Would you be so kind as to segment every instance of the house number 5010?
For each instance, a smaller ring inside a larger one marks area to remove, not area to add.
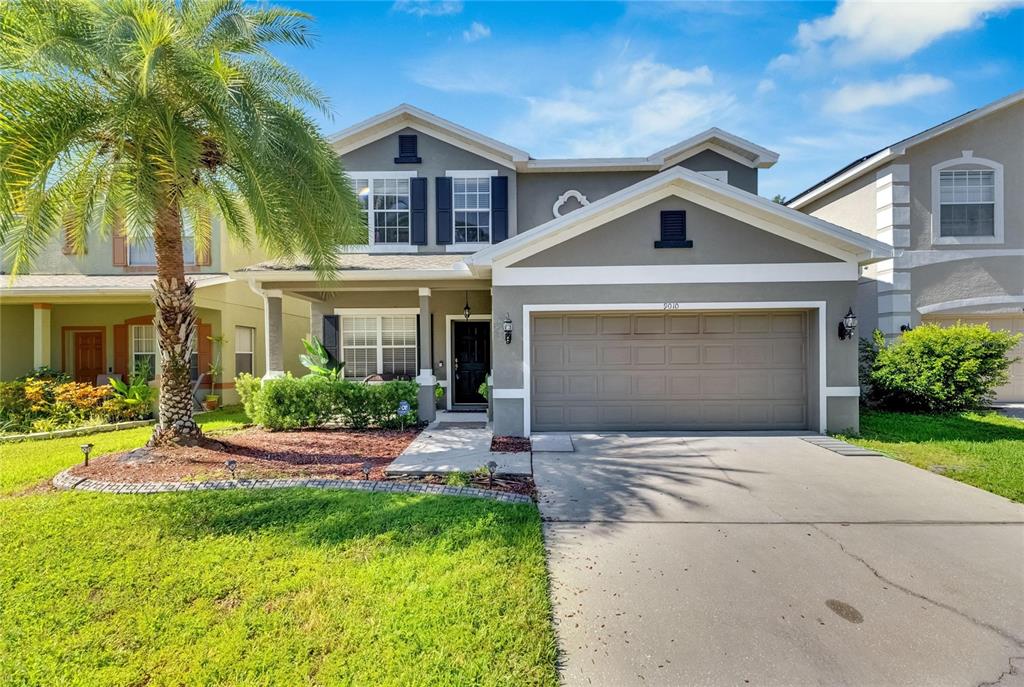
[[[664,310],[676,310],[680,309],[680,302],[666,302],[662,305]]]

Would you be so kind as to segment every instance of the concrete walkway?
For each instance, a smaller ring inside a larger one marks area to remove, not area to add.
[[[531,474],[530,453],[499,453],[490,451],[492,435],[490,428],[477,426],[481,418],[468,414],[460,418],[458,414],[446,413],[429,426],[387,467],[386,473],[390,475],[419,475],[455,472],[471,472],[485,466],[490,460],[497,463],[496,475]],[[482,416],[485,424],[487,416]]]
[[[556,626],[563,655],[563,681],[569,685],[1024,685],[1024,506],[882,456],[843,456],[792,436],[637,435],[573,435],[574,453],[534,453],[534,461],[549,557]]]

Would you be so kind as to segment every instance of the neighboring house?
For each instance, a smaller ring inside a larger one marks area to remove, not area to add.
[[[644,158],[541,159],[406,104],[343,131],[331,138],[365,208],[369,245],[351,247],[338,256],[336,281],[319,284],[307,265],[263,262],[230,273],[264,295],[268,327],[267,374],[281,374],[293,360],[287,344],[300,336],[282,314],[289,296],[310,301],[310,329],[343,364],[347,378],[406,376],[419,381],[422,417],[433,418],[435,384],[445,389],[442,407],[476,409],[487,401],[477,390],[491,372],[495,433],[509,435],[562,430],[769,429],[839,430],[858,427],[857,340],[838,337],[838,324],[854,304],[861,267],[894,257],[890,245],[756,196],[758,171],[776,163],[776,153],[715,128]]]
[[[160,366],[153,321],[152,284],[156,268],[152,240],[130,243],[121,234],[105,240],[94,234],[89,237],[84,256],[74,255],[61,239],[55,239],[43,250],[30,273],[11,278],[4,265],[0,281],[0,379],[13,379],[44,365],[64,370],[79,381],[94,383],[103,375],[117,374],[126,379],[139,363],[145,363],[158,375]],[[186,270],[196,282],[196,303],[200,324],[191,366],[193,381],[208,372],[219,354],[223,370],[215,391],[227,402],[236,402],[233,378],[240,372],[265,373],[265,335],[263,301],[246,283],[232,280],[227,273],[263,257],[235,244],[215,222],[209,251],[197,251],[194,240],[186,236],[184,246]],[[292,334],[283,341],[289,369],[299,371],[300,338],[308,331],[309,306],[295,298],[285,298],[282,321]],[[224,336],[225,342],[218,347],[209,337]],[[202,393],[212,392],[208,382]]]
[[[869,266],[860,282],[856,309],[864,336],[877,326],[889,339],[925,321],[946,325],[960,321],[985,323],[994,328],[1024,333],[1024,90],[1003,98],[861,158],[787,202],[790,207],[849,228],[894,247],[896,257]],[[1024,402],[1024,361],[1013,366],[1011,382],[999,390],[999,400]],[[1012,355],[1024,356],[1024,345]]]

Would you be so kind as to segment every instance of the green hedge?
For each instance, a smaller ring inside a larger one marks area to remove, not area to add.
[[[397,427],[417,424],[417,403],[418,383],[407,381],[396,381],[373,384],[330,379],[323,376],[313,375],[297,378],[289,374],[281,378],[263,381],[246,374],[236,378],[236,387],[248,416],[259,425],[272,430],[289,430],[318,427],[330,422],[357,429],[369,427]],[[402,400],[409,403],[411,412],[403,418],[398,417],[397,408]]]
[[[989,405],[994,399],[996,389],[1008,380],[1008,369],[1014,361],[1006,355],[1020,339],[1020,335],[1012,335],[1004,331],[993,331],[983,324],[958,324],[949,328],[927,323],[909,331],[887,346],[880,332],[875,332],[873,340],[862,345],[861,354],[862,389],[866,392],[865,400],[869,405],[898,410],[914,410],[930,412],[950,412],[980,408]]]

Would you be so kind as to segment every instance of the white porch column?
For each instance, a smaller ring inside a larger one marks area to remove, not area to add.
[[[51,303],[33,303],[33,368],[37,369],[41,367],[51,365]]]
[[[283,350],[283,328],[282,291],[263,291],[266,363],[264,379],[270,379],[284,376]]]
[[[430,297],[432,291],[428,288],[422,287],[418,289],[420,308],[418,319],[420,336],[419,347],[419,375],[416,380],[420,384],[418,395],[419,418],[424,421],[431,422],[436,418],[436,410],[434,392],[436,378],[433,373],[433,366],[431,356]]]
[[[892,164],[876,172],[876,238],[898,249],[910,249],[910,193],[908,164]],[[890,342],[900,336],[903,327],[912,325],[913,314],[910,269],[901,269],[898,260],[889,259],[873,266],[878,291],[877,302],[878,327]]]

